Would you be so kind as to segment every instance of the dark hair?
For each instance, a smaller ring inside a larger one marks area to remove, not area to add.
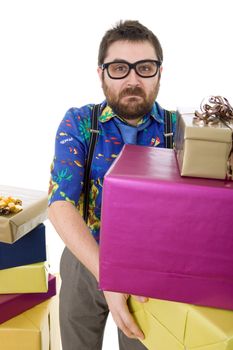
[[[107,54],[107,51],[110,45],[115,42],[121,40],[138,42],[141,41],[149,41],[153,46],[157,55],[159,61],[162,62],[163,60],[163,53],[161,45],[158,39],[153,32],[139,22],[140,21],[133,20],[127,20],[125,21],[121,21],[114,27],[106,32],[100,43],[98,57],[98,64],[99,66],[104,63],[104,60]]]

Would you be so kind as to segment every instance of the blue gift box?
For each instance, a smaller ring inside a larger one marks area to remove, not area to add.
[[[41,223],[35,228],[12,244],[6,243],[0,243],[0,269],[5,269],[13,267],[41,262],[46,261],[46,252],[45,229],[45,225]]]

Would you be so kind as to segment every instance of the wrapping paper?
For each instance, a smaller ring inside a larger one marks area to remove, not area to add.
[[[23,265],[32,264],[37,262],[41,262],[46,260],[46,249],[45,232],[45,228],[44,224],[39,224],[38,226],[20,239],[15,242],[11,244],[7,243],[0,243],[0,269],[4,269],[18,266]]]
[[[47,192],[33,190],[0,185],[0,195],[5,196],[10,196],[21,199],[23,203],[23,210],[18,213],[5,216],[0,215],[0,242],[10,243],[14,242],[18,239],[26,234],[35,228],[39,224],[43,222],[47,219]]]
[[[233,181],[228,181],[191,178],[180,176],[177,166],[175,152],[171,150],[130,145],[126,145],[106,175],[104,181],[101,223],[100,256],[100,289],[156,298],[227,309],[233,309],[233,245],[232,224],[233,202]]]
[[[8,350],[60,350],[60,335],[58,311],[58,296],[54,296],[54,297],[32,308],[0,325],[0,339],[1,349]]]
[[[0,270],[0,294],[30,293],[34,293],[47,292],[48,290],[48,277],[47,266],[46,262],[39,262],[41,263],[30,264],[2,270]]]
[[[151,299],[145,303],[139,303],[132,298],[129,299],[129,308],[146,338],[141,342],[150,350],[162,350],[166,349],[179,350],[193,349],[204,350],[233,350],[233,313],[232,311],[209,308],[185,304],[181,303],[164,301],[156,299]]]
[[[179,168],[182,176],[188,176],[208,178],[225,179],[227,172],[227,163],[232,145],[232,129],[221,123],[210,126],[208,125],[198,125],[193,122],[194,113],[186,114],[178,113],[177,130],[175,140],[175,146]]]
[[[50,274],[48,280],[48,291],[43,293],[31,293],[9,294],[0,294],[0,324],[16,316],[42,302],[50,298],[56,294],[56,277]]]

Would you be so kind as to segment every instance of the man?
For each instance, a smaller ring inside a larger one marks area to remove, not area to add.
[[[102,292],[98,289],[99,269],[99,239],[101,198],[104,175],[121,150],[125,143],[130,143],[149,146],[164,147],[164,110],[155,102],[159,89],[163,57],[161,45],[153,33],[137,21],[125,21],[118,24],[113,28],[106,32],[100,44],[98,62],[98,73],[106,99],[101,105],[101,110],[98,120],[99,135],[92,164],[88,227],[81,216],[83,200],[83,177],[90,137],[91,118],[93,105],[88,105],[81,108],[72,108],[66,114],[58,129],[56,140],[55,156],[51,172],[51,182],[49,198],[49,217],[66,246],[61,259],[61,272],[62,284],[60,296],[60,319],[63,350],[78,349],[82,350],[101,349],[105,324],[109,309],[119,329],[119,342],[121,350],[139,350],[145,348],[138,338],[144,339],[143,334],[128,311],[127,304],[128,295],[114,292]],[[146,302],[146,298],[136,297],[139,301]]]

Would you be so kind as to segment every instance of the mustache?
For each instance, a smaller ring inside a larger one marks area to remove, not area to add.
[[[142,88],[140,87],[129,87],[122,90],[122,91],[119,95],[120,98],[127,96],[134,95],[142,97],[145,97],[145,94]]]

